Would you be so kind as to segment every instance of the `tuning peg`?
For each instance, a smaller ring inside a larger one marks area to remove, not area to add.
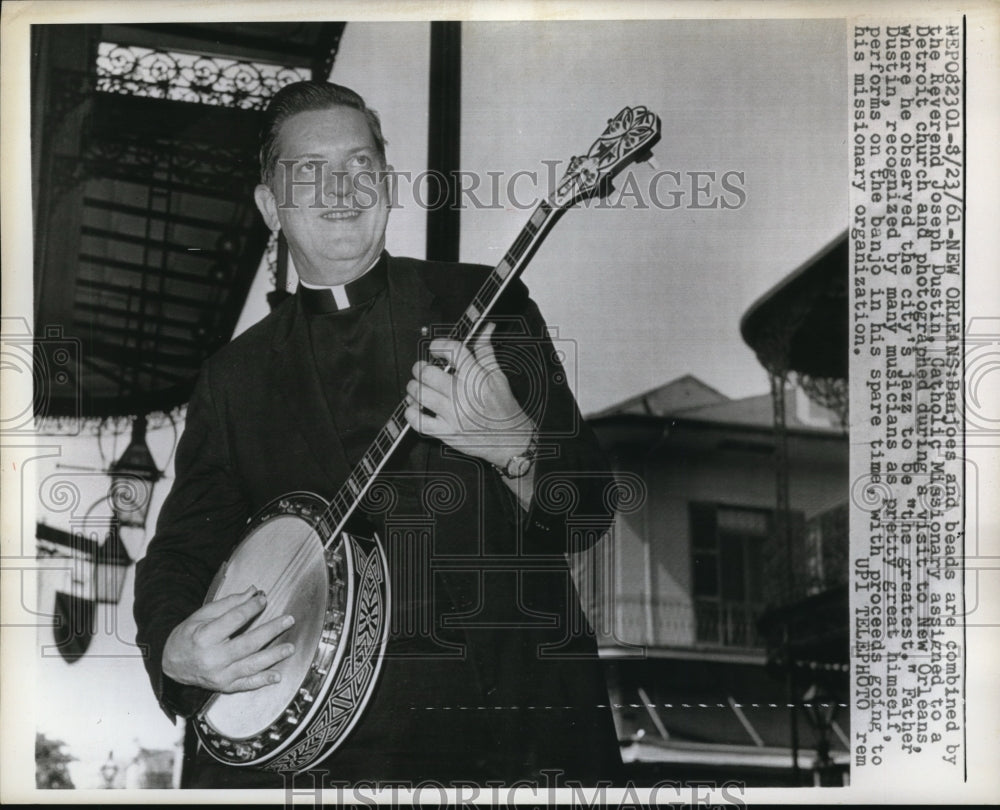
[[[659,165],[651,149],[649,149],[641,153],[637,154],[635,158],[636,162],[645,162],[655,171],[659,169]]]

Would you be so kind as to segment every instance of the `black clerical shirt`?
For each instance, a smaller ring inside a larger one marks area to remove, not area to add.
[[[388,551],[393,602],[386,670],[373,697],[381,706],[380,716],[361,723],[349,746],[329,759],[333,778],[341,768],[352,774],[411,777],[444,758],[461,775],[475,776],[484,773],[495,719],[476,707],[481,703],[481,689],[474,687],[483,677],[468,656],[449,655],[423,637],[421,631],[441,613],[455,610],[444,587],[407,587],[408,583],[434,577],[421,553],[415,553],[416,542],[397,520],[395,530],[385,527],[386,512],[366,512],[364,499],[358,511],[367,518],[367,525],[354,518],[348,529],[377,531]],[[398,364],[412,361],[396,356],[392,307],[386,284],[386,256],[379,263],[335,297],[329,289],[302,287],[299,292],[306,317],[313,362],[346,459],[353,466],[359,461],[406,392],[398,390]],[[412,466],[409,454],[401,451],[390,458],[383,481],[389,480],[396,514],[413,515],[418,511],[425,476]],[[451,695],[458,716],[427,723],[421,715],[425,710],[420,698],[429,685],[444,679],[452,684]],[[412,746],[416,722],[423,745]]]
[[[370,287],[368,297],[352,303],[344,309],[322,308],[320,303],[327,290],[302,290],[314,363],[331,416],[348,462],[352,465],[356,464],[405,394],[397,389],[399,359],[395,355],[392,316],[385,284],[385,263],[384,258],[368,273],[379,275],[381,283]]]

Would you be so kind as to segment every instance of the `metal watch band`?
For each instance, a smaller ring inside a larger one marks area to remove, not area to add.
[[[493,465],[500,475],[510,480],[515,480],[524,477],[530,470],[533,465],[537,449],[537,434],[533,431],[528,447],[524,453],[511,456],[503,467]],[[519,460],[525,460],[527,463],[519,473],[511,472],[511,465]]]

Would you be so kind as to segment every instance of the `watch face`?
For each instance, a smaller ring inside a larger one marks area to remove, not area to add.
[[[507,467],[508,475],[513,478],[519,478],[526,474],[531,465],[532,460],[523,456],[515,456],[509,460]]]

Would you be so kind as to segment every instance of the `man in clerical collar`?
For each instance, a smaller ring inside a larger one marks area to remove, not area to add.
[[[468,345],[435,336],[435,327],[458,321],[490,273],[488,268],[392,257],[384,251],[391,183],[379,118],[354,91],[330,83],[300,82],[278,91],[265,114],[256,204],[269,227],[283,232],[301,284],[298,293],[207,361],[192,397],[176,459],[176,479],[136,578],[136,619],[154,691],[167,714],[192,717],[214,693],[250,692],[279,681],[278,664],[296,653],[288,611],[241,632],[266,606],[269,595],[253,589],[202,605],[210,583],[239,540],[250,517],[285,493],[310,490],[328,498],[342,486],[398,403],[411,430],[379,475],[392,496],[362,508],[387,549],[393,598],[391,630],[381,680],[350,736],[321,766],[333,781],[532,781],[551,786],[547,772],[586,782],[615,777],[620,760],[594,637],[580,607],[563,555],[593,543],[613,518],[615,483],[594,436],[580,416],[544,321],[520,281],[510,283],[485,326]],[[282,786],[272,773],[222,765],[191,751],[185,761],[186,786]]]

